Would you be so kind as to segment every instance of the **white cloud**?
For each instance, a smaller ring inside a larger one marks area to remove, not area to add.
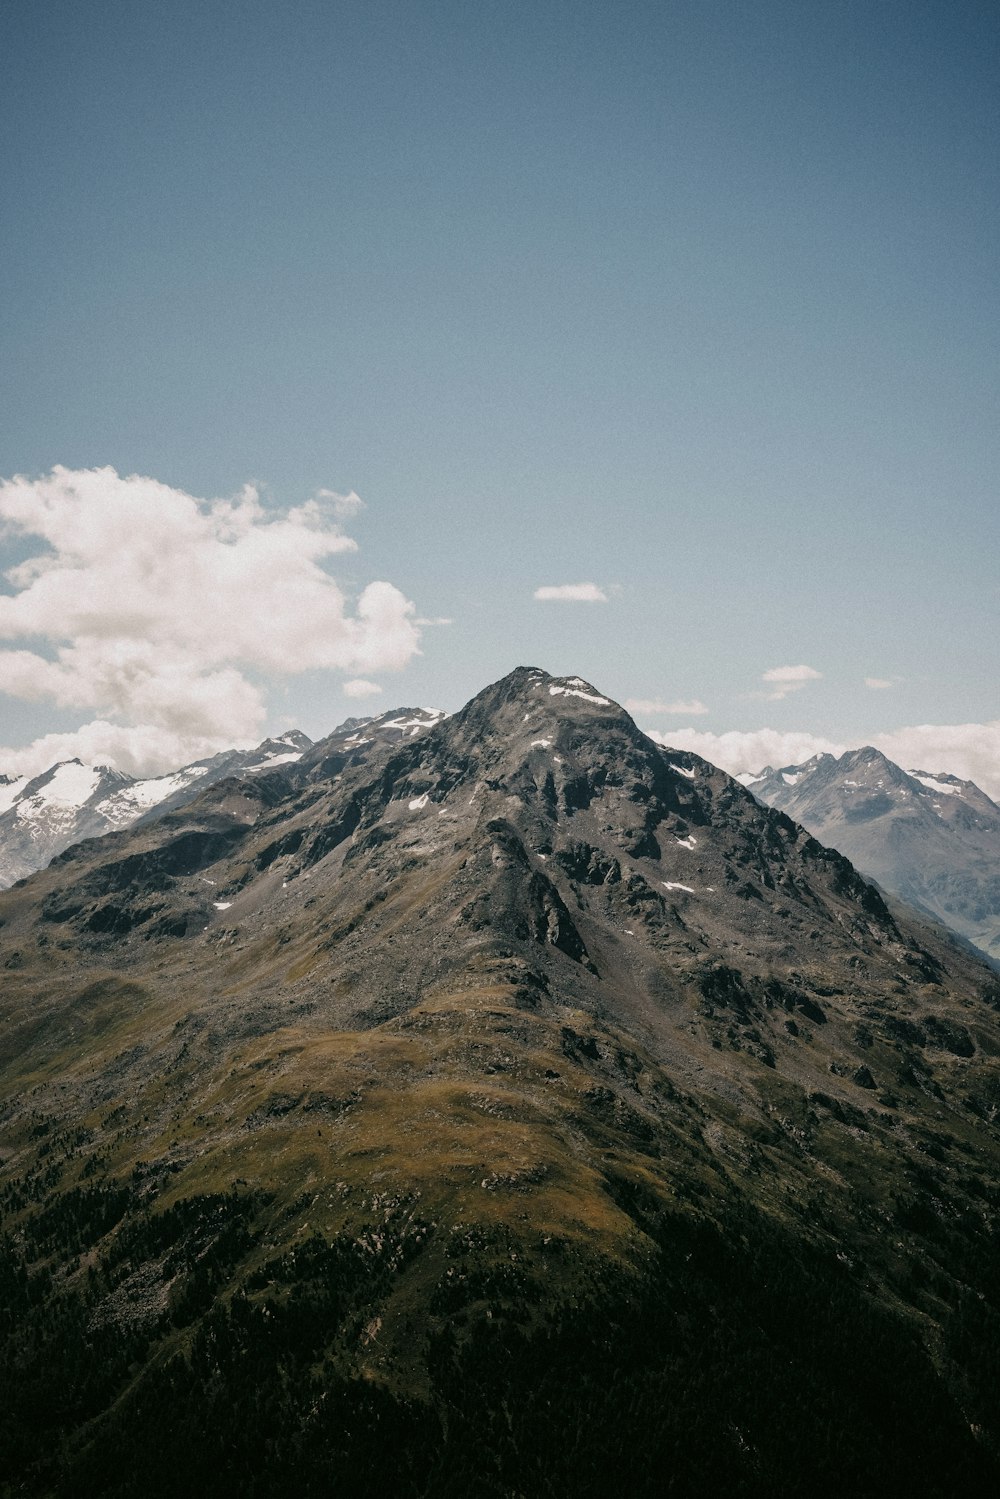
[[[808,682],[821,679],[821,673],[806,665],[789,665],[770,669],[762,674],[761,680],[770,684],[775,684],[773,690],[765,695],[769,701],[780,701],[793,692],[801,690]]]
[[[372,672],[402,668],[419,650],[419,633],[412,604],[390,582],[369,582],[352,607],[324,565],[330,557],[358,549],[340,528],[339,518],[361,508],[357,496],[321,491],[303,505],[280,512],[264,508],[256,490],[248,486],[232,500],[204,501],[146,477],[121,477],[111,468],[73,472],[57,466],[46,478],[0,480],[0,535],[39,539],[39,549],[4,576],[14,592],[0,596],[0,639],[34,647],[0,649],[0,692],[96,715],[76,735],[57,736],[65,751],[116,762],[129,770],[151,773],[233,744],[254,742],[264,726],[266,680],[311,669]],[[54,742],[50,735],[27,751],[0,752],[0,765],[49,753]]]
[[[646,699],[630,698],[625,700],[624,706],[630,714],[645,716],[667,713],[683,716],[700,716],[709,713],[709,708],[698,700],[664,702],[659,699]]]
[[[134,775],[156,774],[233,748],[247,748],[257,743],[262,735],[256,730],[248,734],[195,737],[170,731],[159,725],[142,724],[126,726],[98,718],[71,732],[54,732],[41,737],[24,747],[0,747],[0,763],[4,774],[33,776],[61,761],[78,757],[86,764],[108,764]]]
[[[891,679],[883,679],[871,677],[866,677],[863,682],[867,688],[874,690],[886,690],[891,688],[894,684]]]
[[[819,679],[822,674],[807,665],[799,665],[797,666],[785,666],[770,669],[762,674],[762,679],[766,682],[791,683],[797,684]]]
[[[871,742],[891,759],[906,769],[917,769],[935,772],[945,771],[967,780],[972,780],[996,800],[1000,799],[1000,719],[984,723],[970,723],[955,725],[917,725],[877,735]]]
[[[807,732],[785,732],[767,728],[751,731],[730,731],[720,734],[688,728],[649,732],[649,737],[670,748],[690,750],[735,776],[745,771],[755,773],[767,765],[778,766],[801,763],[819,752],[841,755],[847,746]]]
[[[601,588],[590,582],[572,584],[539,586],[533,594],[534,600],[598,603],[608,602],[608,594]]]
[[[373,682],[363,679],[353,679],[342,683],[342,690],[345,695],[351,698],[359,698],[381,694],[383,690],[381,686]]]
[[[345,495],[329,489],[323,488],[316,492],[315,499],[319,502],[328,506],[340,518],[347,518],[356,514],[365,507],[364,503],[356,493],[352,491]]]
[[[979,724],[913,726],[839,742],[807,732],[784,732],[768,728],[751,731],[731,731],[719,734],[687,728],[649,732],[649,737],[670,748],[691,750],[735,776],[745,771],[756,773],[766,766],[799,764],[822,752],[839,756],[848,749],[871,744],[904,768],[948,773],[976,783],[995,800],[1000,799],[1000,720]]]

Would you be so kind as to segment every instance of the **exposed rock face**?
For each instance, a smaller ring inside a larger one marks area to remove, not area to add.
[[[995,960],[1000,961],[1000,809],[978,786],[948,774],[904,770],[870,746],[835,757],[821,754],[803,765],[764,770],[759,776],[742,778],[759,800],[786,812],[823,842],[840,850],[865,874],[898,898],[940,921]]]
[[[26,877],[78,842],[152,820],[185,806],[219,781],[287,770],[310,749],[313,741],[296,729],[247,750],[231,750],[158,777],[140,780],[104,766],[84,766],[78,759],[59,763],[31,781],[0,776],[0,890]],[[328,757],[346,760],[365,757],[373,749],[414,737],[445,717],[439,709],[396,709],[374,717],[348,719],[323,741]]]
[[[232,751],[190,764],[163,776],[140,780],[105,766],[85,766],[77,759],[61,762],[30,781],[2,778],[0,797],[0,890],[36,871],[73,844],[136,824],[187,804],[214,783],[233,775],[252,774],[297,760],[311,742],[296,730],[276,740],[268,740],[251,751]]]
[[[320,1492],[458,1495],[676,1493],[993,1493],[1000,1473],[994,1355],[1000,1328],[996,1219],[1000,1203],[1000,982],[941,931],[893,911],[848,861],[697,756],[659,749],[592,684],[524,668],[486,689],[454,717],[414,726],[400,713],[389,743],[359,723],[304,751],[300,759],[223,781],[159,820],[73,848],[0,901],[0,962],[6,974],[0,1035],[0,1181],[12,1227],[5,1247],[20,1318],[6,1345],[11,1431],[61,1382],[61,1397],[16,1460],[28,1493]],[[48,1383],[28,1372],[42,1332],[53,1349]],[[80,1346],[100,1351],[101,1379],[81,1366]]]

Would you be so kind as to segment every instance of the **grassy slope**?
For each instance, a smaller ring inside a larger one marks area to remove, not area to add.
[[[224,1045],[203,1012],[119,976],[53,981],[53,1015],[6,1065],[30,1101],[4,1135],[11,1378],[7,1441],[32,1492],[173,1493],[212,1482],[212,1492],[320,1492],[332,1473],[349,1494],[392,1481],[403,1492],[444,1493],[474,1473],[482,1493],[598,1492],[624,1462],[637,1492],[660,1492],[666,1464],[683,1494],[724,1482],[740,1492],[799,1492],[804,1463],[812,1492],[831,1491],[851,1471],[851,1492],[948,1492],[957,1472],[967,1492],[988,1491],[995,1438],[986,1352],[996,1335],[997,1267],[991,1232],[1000,1178],[994,1135],[960,1099],[995,1085],[994,1063],[952,1061],[951,1102],[931,1130],[918,1077],[893,1111],[866,1100],[856,1111],[753,1062],[746,1101],[677,1090],[666,1069],[611,1026],[497,980],[485,970],[370,1031],[326,1032],[296,1024]],[[539,1416],[538,1400],[575,1428],[570,1449]],[[884,1075],[891,1043],[877,1039],[867,1049]],[[848,1435],[868,1456],[844,1456]]]

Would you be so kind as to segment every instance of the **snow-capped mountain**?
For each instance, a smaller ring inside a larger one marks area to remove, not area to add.
[[[275,771],[289,774],[303,759],[328,761],[334,755],[346,761],[364,757],[372,748],[411,738],[438,723],[445,715],[441,709],[397,708],[376,716],[348,718],[317,745],[297,729],[266,740],[251,750],[230,750],[157,777],[138,779],[106,766],[87,766],[77,759],[61,762],[34,778],[0,776],[0,889],[6,888],[40,868],[73,844],[156,818],[185,806],[209,787],[228,777],[241,777]]]
[[[254,773],[299,760],[312,743],[306,736],[294,730],[247,751],[234,750],[192,763],[174,772],[157,777],[138,779],[106,766],[86,766],[78,759],[60,762],[34,778],[0,778],[0,888],[5,888],[49,863],[51,859],[76,842],[120,830],[147,818],[184,805],[202,790],[227,776]]]
[[[349,718],[336,728],[326,742],[339,740],[354,747],[376,742],[389,743],[414,737],[441,721],[446,715],[443,710],[430,708],[395,708],[376,716]]]
[[[1000,958],[1000,808],[975,784],[945,773],[903,769],[870,746],[837,757],[820,754],[803,764],[772,768],[739,778],[760,801],[786,812],[821,840],[845,854],[860,870],[895,895],[938,919],[995,959]]]

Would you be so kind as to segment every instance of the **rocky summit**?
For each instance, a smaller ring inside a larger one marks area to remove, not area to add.
[[[156,819],[71,848],[0,899],[4,1367],[7,1494],[70,1496],[535,1495],[988,1495],[1000,1484],[1000,1254],[1000,980],[942,930],[885,901],[846,859],[702,759],[656,746],[593,684],[525,668],[488,687],[453,717],[399,711],[386,733],[351,724],[298,755],[224,779]]]

